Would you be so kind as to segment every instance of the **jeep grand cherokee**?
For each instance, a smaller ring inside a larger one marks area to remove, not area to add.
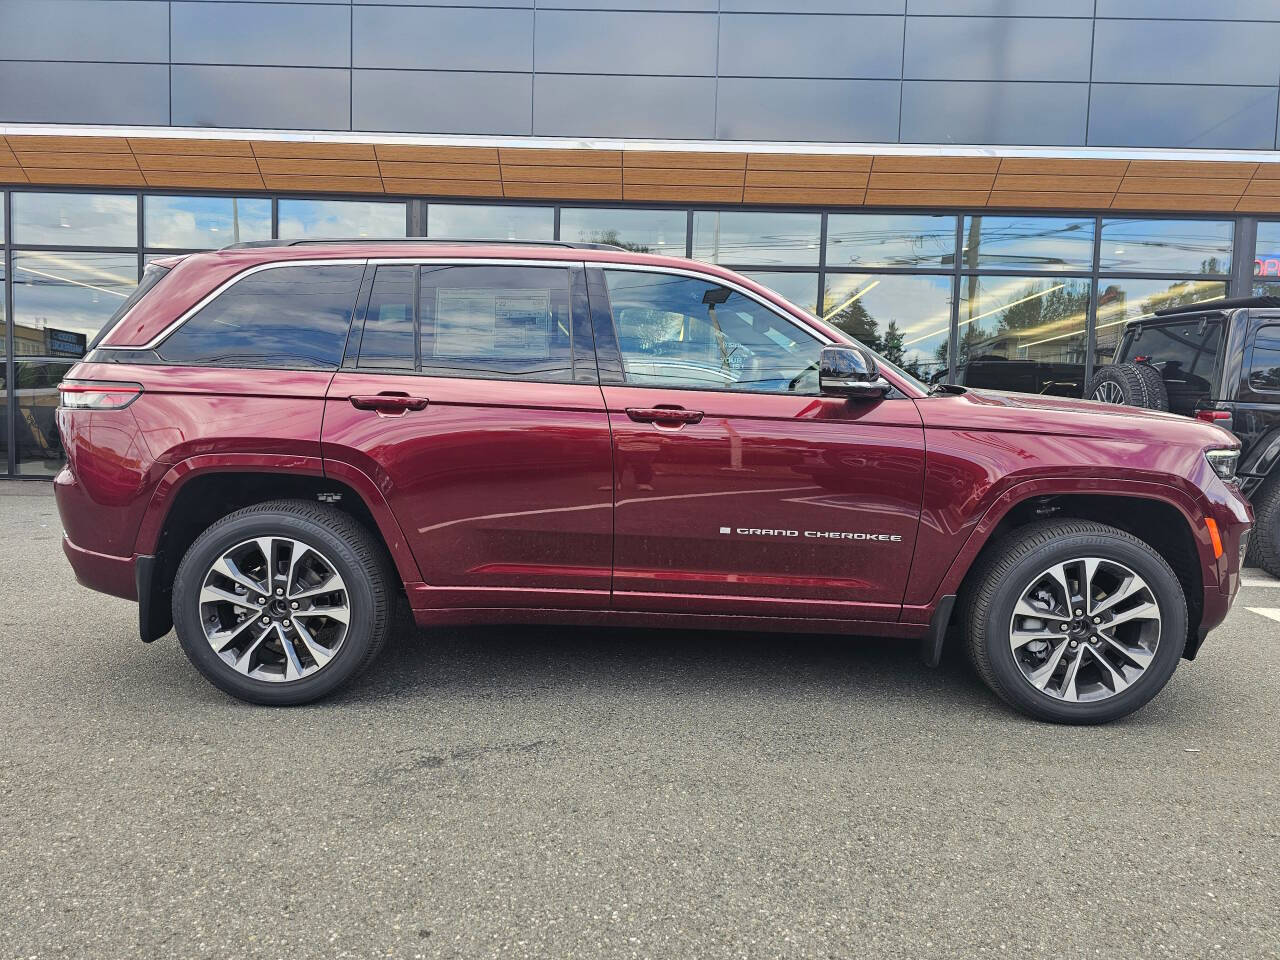
[[[877,634],[917,642],[926,661],[936,663],[949,626],[962,635],[978,673],[998,696],[1035,718],[1093,723],[1126,715],[1149,700],[1223,619],[1236,592],[1251,512],[1233,482],[1239,441],[1214,424],[1100,403],[924,385],[834,329],[744,277],[712,265],[586,245],[335,241],[258,243],[153,262],[138,291],[62,384],[59,423],[68,462],[55,481],[67,555],[83,585],[137,601],[143,641],[174,629],[194,667],[232,696],[268,705],[310,702],[351,680],[376,657],[401,609],[419,624],[525,622]]]

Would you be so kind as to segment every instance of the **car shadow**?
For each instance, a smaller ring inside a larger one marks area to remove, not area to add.
[[[349,702],[392,701],[423,696],[518,695],[574,690],[739,694],[831,695],[843,699],[906,703],[917,700],[935,710],[941,701],[965,703],[987,712],[995,699],[970,670],[961,643],[948,640],[939,668],[927,668],[920,659],[916,640],[803,634],[581,627],[479,626],[417,630],[395,637],[371,670],[337,698]]]

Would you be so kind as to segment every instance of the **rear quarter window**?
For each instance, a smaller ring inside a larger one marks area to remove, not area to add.
[[[1251,389],[1261,392],[1280,392],[1280,325],[1264,325],[1257,330],[1250,358],[1249,385]]]
[[[189,319],[156,349],[157,356],[173,364],[301,369],[336,369],[340,364],[364,269],[361,264],[277,266],[254,273],[236,282]]]

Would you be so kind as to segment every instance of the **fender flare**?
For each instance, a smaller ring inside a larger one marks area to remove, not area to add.
[[[1079,494],[1126,497],[1159,501],[1177,509],[1184,519],[1196,545],[1202,571],[1209,568],[1216,569],[1208,528],[1194,521],[1205,513],[1190,496],[1175,487],[1158,482],[1074,477],[1051,477],[1024,480],[1009,487],[992,501],[951,563],[924,610],[931,610],[947,595],[956,593],[980,552],[989,543],[992,532],[1003,518],[1016,506],[1034,497]]]
[[[172,465],[156,486],[138,531],[135,550],[140,554],[154,554],[168,516],[179,491],[193,478],[219,473],[252,473],[302,475],[319,479],[333,479],[350,487],[361,500],[373,519],[403,582],[412,583],[421,579],[418,567],[401,528],[383,494],[368,476],[349,464],[323,460],[319,457],[275,454],[219,453],[192,456]]]
[[[1280,426],[1269,431],[1253,444],[1248,453],[1239,464],[1238,471],[1241,475],[1257,476],[1259,483],[1275,471],[1280,461]]]

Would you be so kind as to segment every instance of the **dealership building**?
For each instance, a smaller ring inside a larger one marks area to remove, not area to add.
[[[1081,397],[1095,368],[1110,361],[1126,323],[1165,307],[1250,291],[1280,293],[1280,154],[1277,143],[1280,4],[1274,0],[507,0],[289,0],[0,0],[0,280],[0,412],[0,476],[50,477],[62,460],[53,418],[57,382],[129,294],[149,259],[264,238],[415,237],[592,241],[716,262],[744,272],[878,349],[923,379]]]

